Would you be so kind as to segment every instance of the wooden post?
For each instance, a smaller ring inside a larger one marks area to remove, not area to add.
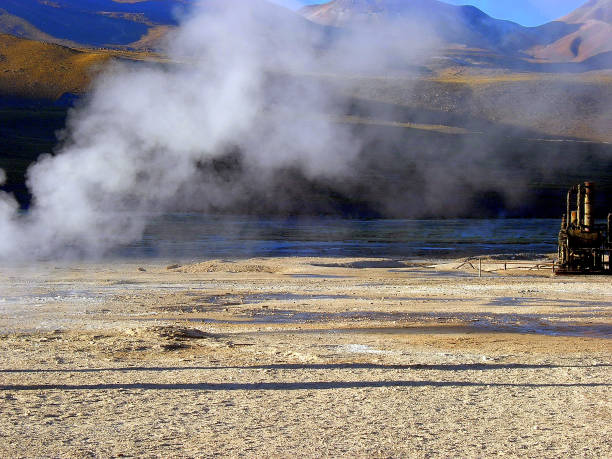
[[[479,258],[479,277],[482,277],[482,260],[483,259]]]

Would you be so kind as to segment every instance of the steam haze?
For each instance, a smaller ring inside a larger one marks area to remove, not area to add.
[[[360,192],[384,214],[422,216],[461,213],[472,190],[493,189],[513,202],[521,198],[523,182],[488,173],[493,165],[496,172],[504,169],[503,161],[489,158],[486,140],[480,140],[476,150],[468,137],[442,166],[433,147],[425,153],[417,146],[405,154],[419,156],[411,165],[412,181],[394,196],[378,179],[358,184],[357,171],[374,170],[383,157],[363,161],[363,151],[379,146],[390,155],[400,154],[402,138],[393,133],[380,140],[381,131],[344,122],[343,115],[383,118],[391,115],[384,103],[361,109],[351,103],[356,77],[396,76],[402,80],[402,91],[412,94],[417,91],[416,80],[409,74],[439,47],[439,41],[416,24],[376,27],[365,33],[341,32],[313,24],[276,5],[258,1],[203,1],[169,40],[167,48],[172,65],[116,63],[99,77],[86,101],[71,113],[58,154],[41,158],[28,172],[28,184],[34,199],[28,214],[20,215],[14,198],[4,193],[0,205],[0,251],[3,257],[23,258],[74,255],[97,256],[118,245],[138,240],[151,217],[169,212],[185,210],[211,211],[252,206],[253,195],[264,200],[263,208],[278,210],[300,198],[302,183],[336,184],[339,190],[353,196]]]

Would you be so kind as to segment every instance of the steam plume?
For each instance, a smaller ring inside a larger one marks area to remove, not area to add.
[[[39,257],[73,255],[99,256],[112,247],[140,239],[151,216],[184,209],[208,210],[228,207],[256,190],[262,195],[275,193],[270,187],[278,174],[293,171],[310,180],[333,178],[352,187],[355,164],[364,149],[377,140],[364,129],[337,122],[338,114],[348,113],[351,79],[335,78],[330,85],[322,75],[389,75],[416,66],[439,45],[434,35],[414,24],[386,24],[361,33],[340,32],[311,24],[279,6],[256,0],[203,0],[170,39],[167,49],[172,65],[114,64],[96,81],[86,101],[70,115],[62,145],[56,155],[43,157],[28,171],[28,184],[34,200],[29,213],[20,216],[15,198],[4,193],[0,197],[0,257]],[[380,205],[392,215],[405,213],[406,207],[425,214],[463,205],[461,195],[452,191],[479,186],[514,190],[496,176],[486,173],[486,167],[474,165],[476,172],[464,169],[468,163],[487,164],[486,147],[480,148],[474,163],[473,146],[459,145],[459,152],[442,168],[429,152],[415,160],[413,181],[428,198],[417,197],[414,203],[402,199]],[[414,91],[414,78],[402,79],[402,92]]]
[[[199,207],[219,206],[244,192],[245,181],[264,183],[278,168],[297,167],[309,176],[346,174],[352,157],[360,150],[359,141],[346,129],[323,116],[336,101],[333,95],[315,84],[269,83],[272,76],[317,71],[334,61],[337,69],[353,69],[371,64],[380,51],[363,43],[358,52],[346,42],[338,41],[336,50],[321,53],[327,30],[312,25],[278,6],[258,1],[202,1],[192,16],[185,21],[168,43],[168,55],[176,63],[168,66],[116,64],[97,80],[87,101],[70,115],[63,145],[57,155],[43,157],[29,170],[27,182],[33,196],[33,204],[27,215],[19,217],[17,204],[11,195],[2,194],[0,205],[0,252],[2,256],[36,257],[70,253],[97,255],[114,246],[136,240],[140,237],[150,217],[200,200]],[[201,165],[232,150],[239,147],[250,175],[231,185],[203,181]]]

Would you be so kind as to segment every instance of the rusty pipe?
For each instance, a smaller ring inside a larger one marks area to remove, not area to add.
[[[567,193],[567,204],[566,202],[567,208],[566,214],[567,218],[567,222],[566,229],[568,229],[571,225],[572,221],[571,220],[571,203],[572,193],[575,187],[571,187]]]
[[[566,211],[567,219],[567,228],[569,229],[573,223],[575,226],[576,222],[571,218],[572,213],[571,208],[571,204],[572,198],[574,193],[578,193],[578,189],[579,185],[574,185],[568,190],[567,197],[567,207]]]
[[[576,224],[580,229],[582,225],[582,219],[583,213],[582,211],[584,199],[584,192],[583,185],[579,184],[581,185],[577,185],[577,197],[576,220]]]
[[[594,194],[594,182],[584,182],[584,226],[586,231],[590,231],[593,226],[593,209],[592,209]]]
[[[566,214],[564,214],[562,215],[561,230],[567,230],[568,227],[568,223]]]

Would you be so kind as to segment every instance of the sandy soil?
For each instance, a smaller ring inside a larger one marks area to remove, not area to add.
[[[612,457],[612,279],[603,277],[550,277],[550,270],[534,270],[536,262],[503,266],[503,260],[486,260],[481,278],[473,262],[411,263],[390,260],[289,258],[285,259],[220,260],[184,265],[141,263],[48,263],[0,268],[0,457],[82,457],[135,456],[139,457],[228,456],[488,457],[494,455],[544,457]]]

